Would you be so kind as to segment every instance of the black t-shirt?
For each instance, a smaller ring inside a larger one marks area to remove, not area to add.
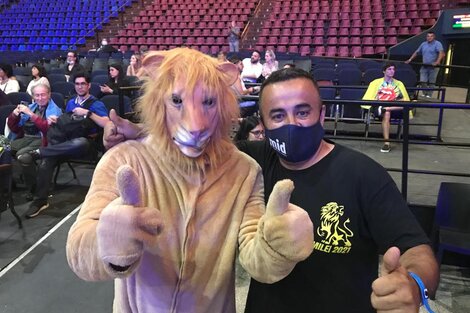
[[[293,271],[285,279],[273,284],[263,284],[252,279],[247,300],[246,313],[254,313],[319,312],[323,313],[356,312],[361,313],[374,312],[370,302],[371,284],[378,276],[378,255],[385,252],[390,246],[398,246],[402,252],[416,245],[429,243],[428,239],[407,206],[394,182],[382,166],[363,154],[337,144],[331,152],[316,164],[307,169],[300,171],[288,170],[281,165],[277,156],[267,142],[240,142],[239,149],[256,159],[263,169],[266,199],[271,192],[275,182],[287,178],[293,180],[295,187],[290,201],[306,210],[314,223],[315,249],[309,258],[297,264]]]
[[[69,75],[70,76],[70,80],[69,81],[73,82],[74,78],[74,76],[78,73],[82,73],[86,72],[84,67],[80,64],[79,63],[75,63],[71,69],[69,70],[68,64],[65,65],[65,75]]]

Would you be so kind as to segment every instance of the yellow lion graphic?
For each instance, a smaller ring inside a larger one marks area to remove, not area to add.
[[[350,222],[349,218],[343,223],[343,227],[340,227],[340,218],[344,213],[344,206],[340,206],[335,202],[330,202],[321,208],[321,222],[320,226],[317,230],[318,235],[325,239],[321,241],[327,244],[338,246],[340,241],[343,241],[345,246],[351,246],[351,243],[348,238],[354,235],[352,231],[348,228],[346,224]]]

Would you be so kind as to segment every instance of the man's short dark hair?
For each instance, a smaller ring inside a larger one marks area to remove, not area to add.
[[[286,81],[299,78],[304,78],[311,81],[318,90],[318,86],[311,74],[304,70],[299,68],[285,68],[287,69],[282,69],[272,72],[270,76],[265,80],[261,86],[259,97],[261,102],[261,100],[264,88],[269,85],[274,83]]]
[[[396,70],[396,66],[395,63],[391,62],[387,62],[387,64],[386,62],[382,68],[382,70],[383,72],[390,67],[392,67],[393,66]]]
[[[319,93],[319,88],[316,82],[310,73],[302,69],[298,68],[285,68],[272,72],[270,76],[262,83],[259,95],[259,102],[261,105],[262,101],[263,91],[268,85],[280,82],[287,81],[295,79],[302,78],[306,79],[312,82],[312,83]]]
[[[261,57],[261,52],[260,51],[255,49],[254,51],[253,49],[253,52],[257,52]]]
[[[70,53],[72,53],[76,59],[77,57],[77,52],[75,51],[69,51],[68,50],[67,55]]]
[[[76,79],[79,78],[83,77],[88,84],[91,83],[91,79],[89,75],[87,73],[83,72],[79,72],[75,74],[73,78],[73,82],[75,82]]]

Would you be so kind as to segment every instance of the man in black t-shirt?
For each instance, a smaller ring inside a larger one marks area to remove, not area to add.
[[[238,147],[258,161],[263,171],[266,200],[277,181],[286,178],[293,180],[295,186],[290,202],[306,210],[313,222],[315,239],[314,251],[305,261],[299,262],[286,278],[273,284],[264,284],[252,279],[246,306],[246,313],[320,312],[325,313],[352,312],[365,313],[378,311],[417,312],[421,301],[419,287],[408,272],[413,272],[420,276],[431,295],[436,292],[439,276],[438,267],[426,236],[408,208],[391,177],[381,166],[363,154],[323,139],[324,132],[322,125],[324,114],[318,88],[311,75],[300,69],[290,68],[274,72],[263,84],[260,94],[260,110],[265,129],[266,142],[241,142]],[[135,138],[139,132],[138,127],[113,115],[112,120],[117,124],[105,131],[105,145],[109,146],[126,138]],[[384,254],[384,262],[378,279],[378,254]]]
[[[391,177],[381,166],[366,156],[342,146],[323,139],[324,130],[322,126],[324,115],[317,85],[309,74],[299,69],[284,69],[273,73],[264,83],[260,95],[260,108],[267,140],[263,142],[246,142],[239,145],[240,149],[256,159],[262,168],[265,186],[265,197],[269,196],[276,181],[286,178],[294,180],[295,188],[290,201],[306,210],[313,222],[315,229],[315,249],[308,259],[298,263],[294,269],[285,279],[273,284],[262,284],[252,278],[245,312],[320,312],[324,313],[353,312],[361,313],[388,310],[404,312],[416,312],[421,302],[419,288],[407,271],[416,272],[432,294],[436,291],[438,279],[438,268],[427,238],[407,206]],[[378,277],[378,255],[385,253],[380,279]]]

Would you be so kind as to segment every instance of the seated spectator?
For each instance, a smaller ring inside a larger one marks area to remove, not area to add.
[[[138,73],[142,65],[141,63],[141,59],[139,54],[133,54],[130,59],[130,63],[127,69],[126,75],[129,76],[138,76]]]
[[[45,69],[42,65],[36,64],[34,65],[33,65],[31,70],[32,74],[32,79],[30,82],[27,87],[27,93],[33,96],[32,89],[33,91],[34,86],[40,85],[45,85],[50,87],[50,84],[47,78],[47,74]]]
[[[91,85],[90,77],[83,73],[77,73],[74,77],[75,90],[77,95],[69,100],[66,106],[66,114],[63,114],[49,129],[47,133],[48,141],[47,147],[42,147],[17,156],[18,161],[24,164],[30,164],[40,159],[38,169],[34,199],[26,213],[26,218],[32,218],[36,216],[41,212],[49,207],[48,198],[49,189],[55,167],[62,157],[79,157],[86,154],[90,149],[92,142],[91,138],[99,132],[109,120],[108,116],[108,112],[104,104],[89,93]],[[65,132],[66,128],[65,121],[79,120],[79,117],[85,127],[80,131],[80,135],[75,136]]]
[[[37,84],[32,89],[33,103],[28,106],[20,104],[13,111],[8,118],[8,125],[15,138],[11,143],[12,156],[19,155],[37,149],[41,146],[47,146],[47,131],[50,125],[53,124],[62,113],[61,109],[57,106],[51,98],[51,92],[48,84]],[[34,192],[36,180],[36,167],[34,163],[23,164],[22,169],[24,181],[28,189],[27,200],[32,200],[32,193]]]
[[[129,81],[125,78],[125,74],[120,64],[113,64],[109,66],[109,80],[106,84],[101,86],[101,91],[103,95],[112,94],[118,95],[120,86],[121,87],[131,86],[130,85]],[[123,91],[125,95],[129,95],[129,91]]]
[[[261,82],[265,80],[263,79],[267,79],[271,74],[273,72],[279,69],[279,64],[277,60],[276,61],[276,56],[273,50],[269,49],[265,51],[265,62],[262,66],[262,77],[261,81],[258,78],[258,82]]]
[[[69,81],[71,77],[80,72],[85,72],[85,70],[83,66],[78,63],[77,53],[74,51],[69,51],[67,54],[67,58],[66,62],[67,64],[65,67],[65,72],[66,80]]]
[[[383,78],[376,79],[371,82],[362,100],[402,101],[410,101],[406,88],[402,82],[394,78],[395,70],[395,65],[392,63],[386,63],[383,68],[384,76]],[[377,114],[382,121],[382,127],[384,140],[384,144],[380,152],[390,152],[391,146],[389,141],[390,125],[390,119],[402,119],[403,115],[403,107],[378,107]],[[370,106],[361,106],[366,109],[370,109]],[[411,116],[412,112],[410,111]]]
[[[251,115],[258,110],[257,101],[251,100],[242,100],[241,98],[246,95],[257,94],[261,88],[259,86],[246,88],[245,84],[240,75],[239,78],[233,83],[231,87],[239,99],[239,103],[241,110],[241,116],[244,117]],[[230,62],[234,64],[238,67],[240,73],[242,73],[244,67],[243,63],[238,57],[234,56],[230,58]]]
[[[262,74],[263,66],[260,61],[261,57],[260,58],[261,55],[259,51],[255,50],[252,53],[251,58],[246,58],[242,61],[243,63],[243,71],[241,74],[243,81],[250,82],[256,82],[258,78]]]
[[[253,141],[260,141],[265,139],[264,132],[264,128],[261,122],[259,117],[255,116],[250,116],[245,118],[240,122],[240,126],[234,138],[235,143],[236,142],[244,140]]]
[[[20,86],[17,80],[13,79],[13,70],[11,64],[1,63],[0,66],[0,90],[1,90],[6,94],[7,94],[20,91]]]
[[[240,72],[240,79],[237,79],[233,85],[231,86],[237,96],[241,96],[248,95],[259,92],[259,88],[257,87],[252,87],[246,88],[244,82],[241,77],[241,73],[243,72],[244,68],[244,64],[238,57],[234,56],[232,57],[231,57],[229,61],[237,66]]]
[[[101,52],[110,53],[118,52],[118,50],[111,45],[109,45],[107,39],[105,38],[103,38],[101,42],[101,46],[100,47],[97,51]]]

